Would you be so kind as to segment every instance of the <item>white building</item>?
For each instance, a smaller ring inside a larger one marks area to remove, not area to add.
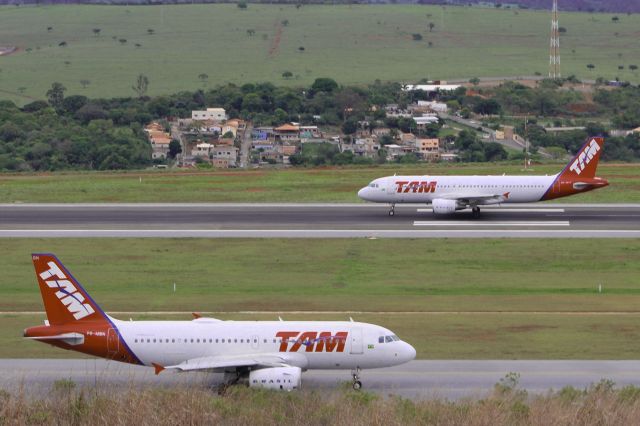
[[[431,101],[425,101],[419,100],[417,103],[419,107],[425,107],[430,109],[433,111],[438,112],[442,112],[446,113],[448,109],[447,105],[448,104],[439,102]]]
[[[200,111],[196,110],[192,111],[192,120],[215,120],[222,121],[227,119],[226,112],[224,108],[208,108],[204,111],[200,110]]]

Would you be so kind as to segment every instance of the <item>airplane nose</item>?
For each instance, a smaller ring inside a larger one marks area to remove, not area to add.
[[[404,362],[408,362],[414,360],[416,356],[416,352],[415,348],[411,345],[405,342],[404,342],[406,346],[405,353],[406,351],[406,361]]]
[[[366,186],[358,191],[358,197],[364,200],[367,200],[366,196],[367,188]]]

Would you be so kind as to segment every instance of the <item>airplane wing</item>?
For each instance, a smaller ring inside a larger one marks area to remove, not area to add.
[[[494,204],[498,204],[506,201],[511,193],[507,192],[502,194],[488,193],[456,193],[444,194],[438,198],[444,199],[455,200],[462,204],[473,205]]]
[[[298,354],[293,353],[287,354],[274,353],[272,354],[234,355],[222,356],[214,356],[197,358],[191,359],[176,365],[167,366],[163,366],[153,363],[157,374],[166,369],[171,369],[181,371],[195,371],[222,372],[235,369],[241,367],[250,367],[263,368],[289,366],[297,366],[302,368],[306,368],[306,358],[300,358]]]

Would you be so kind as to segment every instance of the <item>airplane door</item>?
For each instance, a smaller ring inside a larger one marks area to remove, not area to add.
[[[114,355],[118,352],[119,348],[119,340],[117,332],[112,328],[108,328],[107,339],[107,346],[108,352],[110,355]]]
[[[396,197],[397,188],[397,184],[392,180],[391,179],[387,185],[386,184],[385,193],[386,191],[385,197],[390,200],[391,200],[395,197]]]
[[[351,351],[349,352],[352,354],[363,354],[363,336],[361,328],[352,328],[350,334]]]

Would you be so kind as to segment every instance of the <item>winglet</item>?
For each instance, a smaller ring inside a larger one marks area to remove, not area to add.
[[[193,315],[194,319],[198,319],[202,317],[202,315],[200,313],[196,312],[192,312],[192,317]]]
[[[153,366],[155,370],[155,375],[158,375],[166,368],[158,364],[154,363],[152,363]]]

